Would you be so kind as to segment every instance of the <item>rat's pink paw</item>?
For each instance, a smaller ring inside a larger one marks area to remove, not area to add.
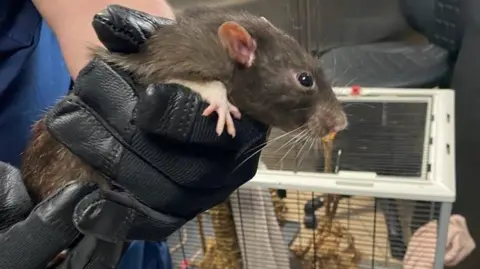
[[[204,110],[203,115],[208,116],[215,111],[218,115],[218,119],[216,129],[216,131],[219,136],[223,133],[225,126],[227,127],[227,132],[234,138],[236,134],[235,126],[234,125],[232,116],[240,120],[241,114],[238,108],[230,103],[226,98],[206,98],[206,100],[210,105]]]

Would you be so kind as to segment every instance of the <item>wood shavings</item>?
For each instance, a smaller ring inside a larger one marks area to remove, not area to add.
[[[299,246],[291,251],[301,260],[303,269],[357,269],[361,256],[360,252],[356,249],[353,235],[344,227],[339,222],[334,220],[335,215],[338,207],[339,199],[338,195],[327,194],[325,198],[325,216],[321,217],[314,237],[304,246]],[[324,172],[328,173],[332,172],[332,159],[333,143],[336,133],[331,133],[322,139],[322,141],[325,163],[324,168]]]
[[[213,231],[215,235],[214,238],[202,239],[202,245],[205,248],[203,260],[199,262],[191,261],[190,264],[195,267],[201,269],[242,269],[242,259],[237,237],[235,225],[229,200],[228,200],[209,210],[212,222]],[[205,238],[203,230],[200,230],[201,238]]]
[[[281,227],[282,227],[286,220],[287,207],[285,201],[278,196],[277,189],[270,189],[270,193],[272,198],[272,202],[274,206],[274,209],[277,220],[280,226]]]

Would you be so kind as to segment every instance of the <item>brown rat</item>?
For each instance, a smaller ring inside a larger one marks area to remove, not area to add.
[[[306,131],[311,138],[320,138],[331,132],[336,132],[346,128],[347,121],[341,105],[331,88],[325,80],[322,71],[313,57],[292,38],[263,18],[244,12],[235,12],[217,8],[194,8],[177,15],[177,24],[160,26],[144,45],[139,53],[125,55],[109,52],[104,49],[95,49],[95,56],[115,65],[132,73],[139,82],[145,85],[153,83],[174,82],[184,84],[200,94],[211,105],[205,111],[205,116],[215,111],[220,115],[216,132],[220,134],[226,124],[228,133],[235,136],[232,120],[232,116],[240,118],[240,111],[270,126],[289,131],[295,130]],[[42,199],[67,182],[74,180],[100,180],[100,176],[91,168],[50,136],[41,120],[35,125],[32,143],[26,151],[22,169],[26,184],[31,193]]]

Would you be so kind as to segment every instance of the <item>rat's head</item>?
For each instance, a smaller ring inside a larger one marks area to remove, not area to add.
[[[266,19],[253,16],[247,20],[225,22],[218,29],[218,37],[227,54],[236,65],[231,82],[231,99],[240,109],[266,124],[288,131],[306,129],[311,137],[322,137],[331,132],[337,132],[346,128],[347,120],[341,104],[337,99],[331,87],[326,81],[322,71],[314,57],[301,47],[299,43],[271,24]]]
[[[207,8],[203,7],[186,10],[179,16],[176,24],[159,26],[155,33],[148,39],[141,53],[120,58],[115,62],[142,78],[145,84],[174,79],[197,81],[222,81],[228,89],[231,100],[241,111],[266,124],[288,131],[299,129],[307,129],[311,137],[321,137],[332,131],[340,131],[346,127],[347,121],[341,105],[330,86],[325,80],[323,73],[314,57],[303,48],[295,40],[263,18],[244,12],[234,12],[217,8]],[[108,55],[111,62],[119,55]]]

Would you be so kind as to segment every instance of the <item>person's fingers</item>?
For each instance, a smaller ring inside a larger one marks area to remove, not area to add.
[[[452,234],[454,234],[451,238],[449,242],[449,246],[447,249],[446,254],[445,252],[444,262],[446,266],[453,266],[456,260],[458,260],[460,255],[463,248],[463,245],[459,233],[458,229],[453,229],[456,231],[452,231]]]
[[[433,268],[435,250],[434,246],[436,242],[437,233],[436,229],[437,225],[435,220],[417,229],[408,246],[404,261],[404,269],[428,269]],[[475,247],[475,243],[469,233],[465,218],[459,215],[452,215],[449,221],[449,224],[447,236],[447,246],[444,261],[445,266],[455,266],[471,253]]]
[[[473,240],[473,239],[470,238],[469,240],[465,240],[462,248],[458,256],[458,259],[454,261],[454,265],[456,265],[462,261],[468,256],[472,253],[471,252],[475,249],[475,244]]]
[[[460,215],[452,215],[450,218],[450,223],[455,224],[455,226],[464,228],[465,230],[467,227],[466,221],[464,217]]]
[[[455,266],[456,265],[462,261],[469,255],[470,255],[473,250],[475,247],[475,243],[472,238],[468,232],[468,230],[461,230],[458,236],[461,247],[458,253],[451,262],[451,266]]]
[[[415,255],[412,254],[415,253],[416,254],[419,243],[420,242],[416,239],[418,238],[414,238],[410,243],[407,249],[406,256],[405,254],[404,261],[404,269],[414,269],[415,267],[416,259]]]
[[[459,231],[460,231],[456,222],[450,222],[448,228],[446,242],[446,251],[448,252],[453,247],[454,240],[453,240],[455,236],[457,236]]]
[[[452,215],[450,219],[449,236],[452,236],[453,240],[447,242],[447,252],[445,256],[445,266],[455,266],[462,261],[472,252],[475,247],[475,243],[469,232],[466,221],[464,217],[459,215]]]
[[[421,264],[423,268],[425,263],[422,261],[429,258],[428,253],[423,253],[425,248],[423,243],[426,236],[428,239],[428,234],[431,227],[432,226],[428,224],[421,227],[416,231],[412,237],[407,249],[407,252],[404,259],[404,269],[417,269]]]

